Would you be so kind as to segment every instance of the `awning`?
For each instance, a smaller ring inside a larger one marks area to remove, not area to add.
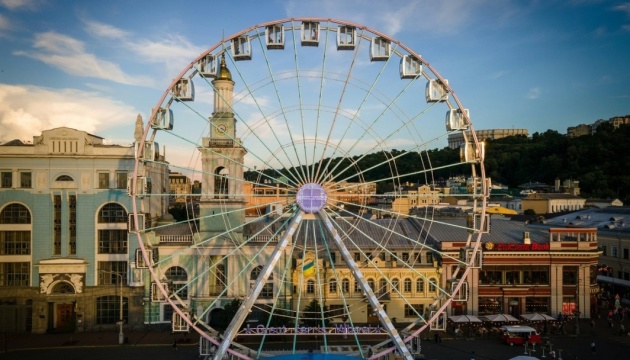
[[[616,286],[619,285],[619,286],[630,287],[630,281],[616,278],[602,275],[598,275],[597,277],[597,281],[612,284]]]
[[[519,322],[520,320],[508,314],[492,314],[494,315],[489,315],[481,316],[480,318],[487,321],[492,322]]]
[[[451,321],[455,323],[481,323],[481,320],[477,317],[473,315],[455,315],[457,316],[452,316],[448,318]]]

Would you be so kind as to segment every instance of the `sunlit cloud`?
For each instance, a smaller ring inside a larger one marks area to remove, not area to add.
[[[20,9],[34,10],[38,8],[43,2],[42,0],[0,0],[0,5],[10,10],[22,10]]]
[[[92,36],[100,38],[120,39],[125,37],[129,34],[127,32],[114,26],[95,21],[84,21],[85,28]]]
[[[70,75],[102,79],[129,85],[150,86],[155,82],[152,78],[145,76],[136,76],[126,73],[115,63],[100,59],[94,54],[87,52],[83,42],[68,36],[54,32],[41,33],[36,35],[33,46],[37,51],[16,51],[13,55],[24,56],[38,60],[57,68]]]
[[[526,98],[532,100],[538,99],[541,93],[541,89],[539,87],[535,87],[530,89],[526,95]]]
[[[128,124],[136,119],[137,113],[132,107],[119,101],[104,97],[94,92],[89,92],[71,89],[52,89],[34,86],[17,86],[0,84],[0,136],[0,141],[4,142],[15,139],[31,140],[33,135],[38,135],[44,130],[65,126],[93,133]],[[132,134],[129,134],[129,142],[133,141]]]
[[[625,2],[627,3],[620,4],[613,7],[614,10],[619,11],[626,13],[626,15],[630,16],[630,2]]]

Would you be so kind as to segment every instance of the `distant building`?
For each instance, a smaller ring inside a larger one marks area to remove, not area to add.
[[[169,173],[169,186],[170,194],[169,201],[170,203],[181,202],[186,202],[187,198],[191,197],[192,191],[192,186],[190,178],[185,175],[177,172]]]
[[[479,141],[498,139],[510,136],[518,136],[516,135],[528,136],[528,129],[490,129],[488,130],[476,130],[475,133]],[[456,132],[448,135],[448,147],[452,149],[460,148],[458,147],[465,142],[463,132]],[[466,134],[471,134],[468,130]]]
[[[602,209],[611,206],[615,206],[619,207],[623,206],[623,202],[616,198],[614,199],[587,199],[585,205],[585,207],[596,208]]]
[[[611,124],[615,129],[622,125],[626,125],[630,124],[630,115],[623,116],[617,116],[613,117],[608,120],[599,119],[592,124],[582,124],[575,126],[567,128],[567,137],[577,137],[594,134],[596,131],[598,126],[602,124],[607,122]]]
[[[537,193],[528,196],[522,199],[522,211],[532,210],[537,214],[542,214],[555,213],[567,211],[574,211],[583,209],[586,203],[586,199],[571,194],[557,193]]]
[[[592,135],[594,129],[592,125],[581,124],[579,125],[567,128],[567,133],[568,137],[573,137],[571,138],[578,137],[588,135]]]

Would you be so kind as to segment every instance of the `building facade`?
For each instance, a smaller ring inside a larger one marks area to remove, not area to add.
[[[5,331],[28,331],[38,333],[49,331],[81,331],[114,326],[120,318],[121,302],[124,322],[143,323],[142,316],[131,316],[133,312],[141,315],[143,291],[141,279],[135,278],[133,262],[138,243],[134,234],[129,233],[132,199],[128,194],[134,170],[137,147],[133,145],[106,145],[103,138],[78,130],[62,127],[44,131],[30,143],[14,141],[0,146],[0,246],[0,323]],[[145,164],[138,170],[145,195],[138,202],[145,212],[144,217],[147,224],[158,219],[165,213],[167,205],[166,196],[160,196],[168,187],[168,173],[162,157],[157,152],[147,153],[155,162]],[[142,129],[142,120],[138,116],[136,128]],[[138,137],[142,135],[142,131],[136,131]]]

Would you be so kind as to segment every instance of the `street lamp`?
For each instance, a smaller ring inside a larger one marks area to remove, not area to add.
[[[107,273],[112,274],[118,276],[120,276],[120,282],[119,280],[120,288],[120,299],[119,316],[119,320],[117,323],[119,326],[119,343],[120,345],[124,344],[124,339],[123,326],[124,322],[123,315],[123,275],[119,272],[110,271],[104,270],[100,270],[102,274],[103,273]]]

